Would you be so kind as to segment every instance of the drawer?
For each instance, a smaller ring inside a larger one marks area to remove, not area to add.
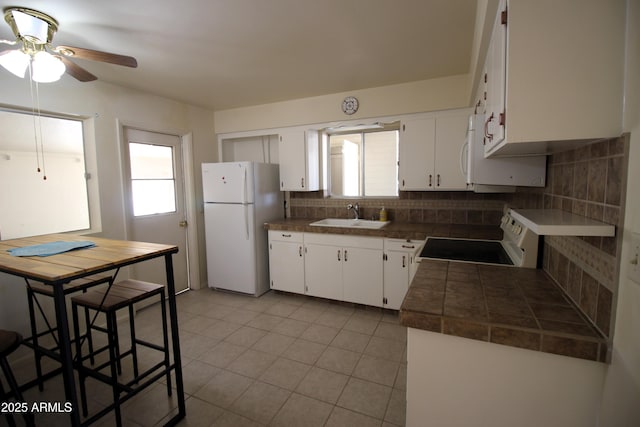
[[[425,242],[424,240],[400,239],[384,239],[384,247],[385,251],[403,251],[413,253],[418,253],[421,249]]]
[[[268,235],[269,241],[283,241],[297,243],[303,243],[303,238],[304,232],[295,232],[283,230],[269,230]]]

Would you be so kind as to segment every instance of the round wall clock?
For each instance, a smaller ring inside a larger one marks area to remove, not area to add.
[[[342,109],[345,114],[351,115],[358,111],[358,105],[359,107],[358,101],[355,97],[349,96],[344,99],[342,103]]]

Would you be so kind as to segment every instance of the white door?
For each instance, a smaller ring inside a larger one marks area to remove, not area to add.
[[[409,252],[395,251],[387,251],[384,266],[384,297],[386,300],[385,308],[399,310],[408,288],[410,274],[411,260],[411,255]]]
[[[305,134],[304,130],[297,130],[290,131],[285,131],[280,134],[279,148],[280,186],[281,190],[294,191],[306,191],[305,185],[306,169]]]
[[[204,207],[207,259],[207,268],[208,286],[212,288],[226,289],[249,294],[255,294],[258,277],[256,258],[255,217],[254,204],[205,203]]]
[[[434,168],[435,138],[435,119],[431,118],[424,118],[403,122],[402,125],[402,132],[400,133],[399,148],[399,184],[401,190],[425,190],[432,189],[435,183]]]
[[[307,244],[305,247],[304,266],[305,264],[305,288],[307,294],[320,297],[336,300],[343,300],[343,286],[342,279],[343,251],[341,247],[315,244]]]
[[[343,251],[343,297],[345,301],[375,306],[382,306],[383,302],[383,264],[382,259],[383,251],[378,249],[359,248],[347,247]]]
[[[271,288],[273,289],[302,294],[304,293],[304,266],[303,247],[301,242],[290,242],[274,240],[269,243],[269,259]]]
[[[125,187],[126,191],[125,200],[128,223],[128,240],[177,245],[180,251],[173,256],[174,275],[176,292],[180,292],[189,288],[189,279],[187,258],[187,232],[182,151],[182,141],[179,136],[145,131],[126,127],[125,132],[125,175],[127,179]],[[166,285],[164,257],[130,266],[130,272],[132,278]]]
[[[439,117],[436,120],[436,140],[435,157],[436,161],[435,168],[436,174],[435,189],[446,190],[466,190],[466,177],[461,167],[463,153],[463,149],[466,139],[468,116],[465,114],[456,115]]]

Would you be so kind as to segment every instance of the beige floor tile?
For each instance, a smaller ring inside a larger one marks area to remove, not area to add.
[[[201,332],[201,334],[209,337],[214,338],[221,340],[225,338],[240,328],[241,326],[240,324],[231,322],[224,320],[219,320],[212,325]]]
[[[212,365],[196,360],[194,360],[187,364],[183,364],[183,370],[182,368],[184,392],[187,394],[192,395],[209,381],[212,377],[221,372],[221,369]],[[175,375],[172,375],[172,387],[176,388]],[[164,377],[160,382],[165,383],[166,379]]]
[[[342,328],[350,318],[351,314],[341,314],[331,311],[327,310],[320,315],[315,321],[315,323],[320,324],[326,326],[337,328]]]
[[[246,347],[250,347],[267,334],[266,331],[246,326],[243,326],[225,338],[224,341],[234,344]]]
[[[376,357],[399,362],[403,361],[404,353],[406,349],[406,343],[398,341],[373,336],[364,352],[365,354]]]
[[[313,342],[298,338],[282,353],[282,357],[294,360],[311,365],[315,364],[318,359],[327,347],[326,345]]]
[[[277,356],[281,354],[295,341],[295,338],[288,336],[270,332],[258,340],[252,347],[255,350],[262,351],[266,353],[272,354]]]
[[[320,357],[316,363],[316,366],[336,372],[342,373],[350,376],[362,354],[329,346]]]
[[[227,408],[253,383],[252,379],[229,371],[223,370],[197,391],[194,396],[207,402],[223,408]]]
[[[316,367],[312,367],[304,378],[297,387],[296,391],[307,396],[333,404],[336,403],[349,379],[347,375],[342,374]]]
[[[407,339],[407,328],[398,324],[395,324],[387,322],[380,322],[374,334],[377,337],[399,341],[406,343]]]
[[[273,330],[277,326],[284,320],[282,317],[261,313],[252,320],[247,323],[247,325],[258,329],[269,331]]]
[[[225,410],[206,401],[193,397],[188,397],[185,402],[186,408],[186,417],[177,424],[181,427],[210,427],[225,411]],[[157,425],[164,425],[174,416],[178,413],[178,409],[176,408],[171,412]]]
[[[355,412],[336,406],[335,406],[324,427],[381,427],[381,420],[377,419]]]
[[[391,388],[378,384],[351,377],[338,401],[337,405],[344,408],[379,419],[384,417],[391,394]]]
[[[363,355],[358,362],[353,372],[354,377],[370,381],[392,387],[394,386],[400,364],[399,362],[395,362],[383,359],[379,359],[368,355]]]
[[[258,378],[262,381],[289,390],[294,390],[307,373],[312,366],[299,362],[283,358],[279,358]]]
[[[313,324],[308,328],[304,332],[300,337],[306,340],[323,344],[329,344],[335,337],[338,333],[339,329],[321,325]]]
[[[179,324],[180,330],[198,334],[200,334],[205,330],[215,324],[219,320],[200,315],[199,315],[194,317],[193,317],[187,321]]]
[[[363,334],[343,329],[337,334],[337,335],[331,343],[331,346],[362,353],[366,347],[369,342],[371,335]]]
[[[248,348],[224,341],[222,341],[207,351],[201,354],[198,359],[204,362],[220,368],[225,368],[232,362],[245,352]]]
[[[394,388],[407,391],[406,390],[407,384],[407,365],[402,363],[401,362],[398,372],[395,383],[394,384]]]
[[[279,302],[268,308],[265,312],[266,314],[278,316],[283,317],[287,317],[291,315],[295,311],[299,308],[297,305],[293,305],[283,302]]]
[[[311,323],[303,321],[290,318],[286,318],[271,331],[296,338],[300,336],[311,324]]]
[[[220,339],[213,338],[198,334],[194,334],[186,332],[180,332],[180,347],[181,355],[192,359],[196,359],[203,354],[211,350],[219,343]]]
[[[243,325],[254,319],[258,314],[257,312],[245,309],[238,309],[234,310],[223,317],[223,321],[224,320],[234,323],[242,324]]]
[[[163,419],[165,415],[178,406],[175,392],[170,398],[167,393],[167,389],[165,385],[156,383],[133,398],[122,405],[122,417],[133,421],[143,426],[153,426]]]
[[[323,402],[304,396],[294,393],[287,401],[270,424],[270,426],[279,427],[312,427],[316,426],[323,427],[332,410],[333,406]]]
[[[326,309],[326,307],[304,304],[292,313],[288,318],[309,322],[314,322]]]
[[[359,314],[361,315],[353,314],[344,326],[344,329],[364,334],[372,335],[375,331],[380,321],[374,316],[365,315]]]
[[[275,386],[258,381],[256,381],[236,400],[230,408],[231,411],[241,414],[246,417],[263,424],[267,424],[272,420],[289,396],[290,392]]]
[[[404,426],[406,422],[406,394],[403,390],[393,389],[386,413],[385,414],[384,420],[400,426]]]
[[[257,378],[264,373],[271,364],[276,360],[276,356],[263,352],[251,349],[249,349],[237,358],[227,366],[227,369],[233,372],[252,378]]]
[[[225,411],[222,415],[211,424],[211,427],[260,427],[264,425],[247,418],[231,412]]]

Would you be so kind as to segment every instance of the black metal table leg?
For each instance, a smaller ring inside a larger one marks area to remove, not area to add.
[[[186,416],[186,412],[184,392],[179,340],[177,311],[174,275],[172,260],[172,254],[165,254],[165,261],[167,285],[169,307],[171,330],[175,369],[177,393],[178,405],[179,412],[174,418],[167,423],[167,425],[174,425]]]
[[[75,384],[74,375],[73,358],[71,348],[71,343],[64,291],[62,283],[54,286],[54,299],[55,311],[58,331],[59,347],[61,360],[65,394],[67,401],[71,403],[72,409],[70,416],[72,426],[80,426],[80,412],[78,407],[77,394]]]

